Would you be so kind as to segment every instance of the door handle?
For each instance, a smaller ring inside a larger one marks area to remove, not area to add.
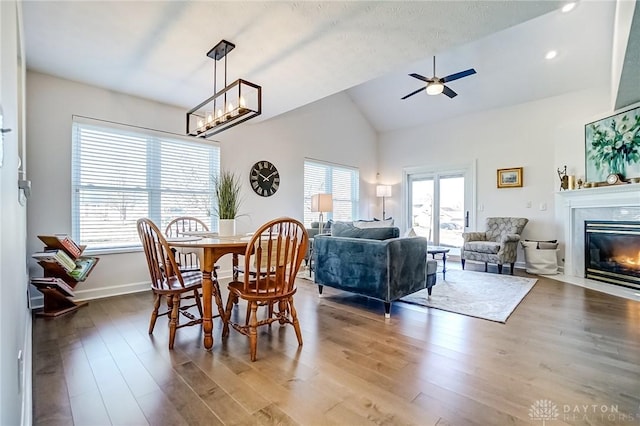
[[[469,228],[469,222],[470,212],[468,211],[466,211],[465,218],[465,227]]]

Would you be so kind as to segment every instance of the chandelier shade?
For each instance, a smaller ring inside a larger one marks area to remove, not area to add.
[[[207,138],[237,125],[261,114],[262,99],[260,86],[243,79],[239,79],[227,85],[227,55],[236,45],[225,40],[224,39],[208,52],[207,56],[214,60],[214,94],[186,113],[186,135]],[[217,81],[217,69],[216,62],[224,58],[224,88],[218,91],[216,87]]]

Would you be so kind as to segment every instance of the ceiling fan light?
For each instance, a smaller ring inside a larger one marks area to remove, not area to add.
[[[432,82],[427,84],[426,91],[428,95],[437,95],[442,93],[444,89],[444,85],[440,82]]]

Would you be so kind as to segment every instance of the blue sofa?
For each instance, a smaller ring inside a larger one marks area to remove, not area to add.
[[[427,240],[422,237],[399,238],[399,229],[394,227],[361,229],[335,222],[332,227],[332,235],[317,235],[314,239],[313,255],[314,259],[315,283],[318,284],[320,294],[325,285],[383,301],[385,308],[385,316],[389,318],[391,302],[427,287],[429,295],[436,280],[436,261],[427,259]]]

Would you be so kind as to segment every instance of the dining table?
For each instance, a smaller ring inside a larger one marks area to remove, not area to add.
[[[217,279],[211,279],[217,261],[225,255],[229,254],[233,255],[233,269],[234,279],[237,279],[238,269],[238,255],[244,255],[251,236],[219,236],[215,234],[200,232],[184,232],[180,237],[168,238],[167,241],[170,247],[178,249],[199,249],[200,268],[202,272],[202,296],[204,343],[205,349],[210,350],[213,345],[213,318],[218,317],[224,318],[224,307],[221,297],[219,284]],[[212,300],[215,300],[218,310],[218,315],[213,316]]]

